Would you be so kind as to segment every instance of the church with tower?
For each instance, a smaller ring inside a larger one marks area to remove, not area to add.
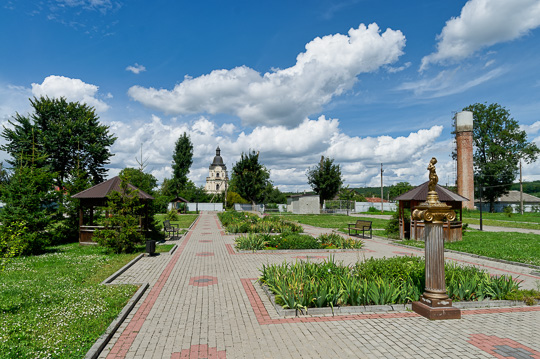
[[[219,194],[225,192],[228,184],[228,176],[226,167],[220,154],[221,151],[218,145],[212,164],[209,167],[209,175],[206,179],[205,191],[210,194]]]

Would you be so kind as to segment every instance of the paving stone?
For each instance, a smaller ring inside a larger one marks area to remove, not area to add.
[[[400,307],[371,308],[350,313],[345,307],[341,314],[334,316],[330,313],[322,316],[310,315],[302,317],[280,315],[261,288],[253,284],[263,264],[293,262],[305,257],[317,262],[331,255],[347,264],[371,257],[379,258],[392,256],[399,252],[421,256],[423,251],[401,247],[381,238],[365,239],[365,250],[328,252],[304,250],[296,252],[250,252],[238,253],[233,250],[234,236],[224,234],[214,213],[203,213],[188,234],[179,241],[175,254],[142,258],[112,283],[150,283],[149,288],[101,354],[99,358],[211,358],[412,358],[419,357],[442,358],[491,358],[498,350],[525,358],[527,354],[540,355],[540,331],[536,330],[540,318],[540,307],[464,309],[462,319],[449,321],[430,321]],[[497,275],[504,274],[519,275],[525,287],[537,288],[535,282],[540,276],[529,269],[446,252],[446,258],[464,264],[477,266]],[[307,233],[319,234],[330,230],[306,226]]]

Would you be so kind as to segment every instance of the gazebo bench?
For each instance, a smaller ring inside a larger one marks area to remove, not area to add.
[[[166,234],[170,234],[171,237],[174,237],[180,234],[179,224],[171,224],[169,220],[165,220],[163,223],[164,230]]]
[[[350,236],[351,234],[351,230],[354,230],[356,235],[358,235],[358,231],[362,231],[362,236],[365,237],[365,231],[369,230],[370,236],[369,238],[372,238],[372,221],[362,220],[357,220],[356,223],[352,223],[348,224],[348,231]]]

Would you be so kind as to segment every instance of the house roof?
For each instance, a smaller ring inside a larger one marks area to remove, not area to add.
[[[121,190],[120,184],[122,180],[117,176],[106,181],[92,187],[76,194],[72,196],[72,198],[85,199],[103,199],[107,197],[110,193],[115,191],[120,192]],[[153,200],[154,198],[148,194],[134,186],[128,183],[128,187],[133,190],[138,190],[138,197],[145,200]]]
[[[520,201],[520,192],[518,191],[509,191],[509,193],[502,196],[498,198],[496,202],[511,203],[519,203]],[[523,193],[523,202],[526,203],[540,203],[540,198],[531,195],[526,193]]]
[[[397,197],[396,196],[396,200],[403,201],[413,201],[411,200],[420,201],[425,201],[427,198],[429,181],[426,182],[403,194]],[[439,196],[439,200],[442,202],[464,202],[468,201],[468,199],[445,188],[436,184],[436,190]]]

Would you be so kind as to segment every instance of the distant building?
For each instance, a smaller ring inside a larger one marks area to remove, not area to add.
[[[320,208],[319,195],[293,195],[288,197],[287,202],[287,211],[296,214],[320,214]]]
[[[216,150],[216,155],[214,158],[212,163],[209,167],[209,175],[206,179],[205,191],[210,194],[215,194],[224,193],[228,185],[228,176],[226,167],[220,154],[221,150],[220,150],[219,145]]]
[[[496,199],[494,205],[494,212],[503,212],[505,207],[512,207],[514,213],[520,211],[520,191],[509,191],[509,193],[502,196]],[[540,198],[531,195],[526,193],[523,193],[524,212],[535,212],[540,210]],[[489,202],[483,202],[482,207],[483,211],[489,211]],[[477,208],[479,208],[480,202],[476,200],[475,204]]]

